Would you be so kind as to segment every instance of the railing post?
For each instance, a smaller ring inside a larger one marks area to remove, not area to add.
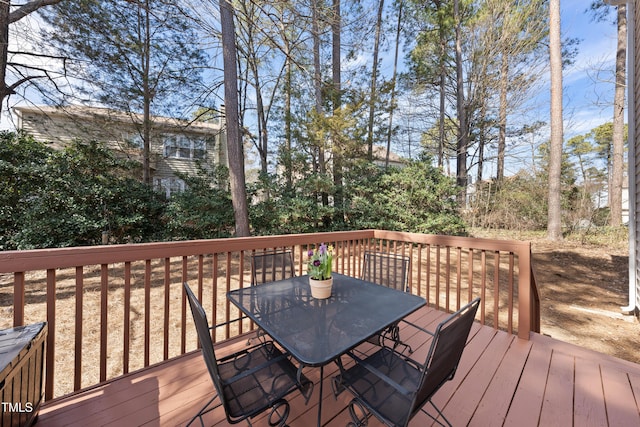
[[[529,341],[530,333],[532,329],[532,321],[531,317],[532,313],[531,306],[532,297],[531,280],[531,249],[529,243],[526,248],[519,250],[518,257],[518,330],[518,337]]]
[[[15,327],[20,326],[24,324],[25,288],[25,276],[24,272],[15,272],[14,275],[14,285],[13,326]]]

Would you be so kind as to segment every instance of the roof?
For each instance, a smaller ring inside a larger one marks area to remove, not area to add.
[[[387,151],[386,147],[381,146],[377,145],[373,145],[373,157],[375,160],[386,161],[386,155]],[[389,155],[389,162],[395,164],[404,164],[404,159],[396,153],[390,150]]]
[[[64,107],[42,106],[18,106],[13,109],[20,115],[25,113],[38,114],[45,116],[63,116],[93,120],[100,119],[118,122],[135,123],[142,123],[144,118],[142,114],[132,113],[128,113],[106,108],[73,105]],[[222,126],[219,120],[215,123],[183,120],[153,115],[153,120],[156,125],[169,127],[173,128],[178,127],[187,127],[191,130],[208,132],[221,130]]]

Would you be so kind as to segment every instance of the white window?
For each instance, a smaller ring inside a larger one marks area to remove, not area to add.
[[[129,147],[142,150],[144,147],[144,141],[142,137],[139,133],[133,133],[135,134],[130,134],[126,139],[126,141]]]
[[[186,185],[184,181],[178,178],[174,177],[170,177],[166,178],[156,178],[154,182],[156,190],[164,192],[168,199],[172,193],[182,192],[186,189]]]
[[[204,159],[206,156],[206,141],[203,139],[191,139],[181,135],[173,135],[165,137],[164,148],[164,153],[165,157],[169,157],[187,159]]]
[[[193,158],[196,159],[205,159],[206,155],[206,141],[203,139],[198,139],[193,141]]]

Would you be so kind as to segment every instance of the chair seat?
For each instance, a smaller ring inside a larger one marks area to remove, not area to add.
[[[348,384],[352,392],[373,411],[381,415],[395,425],[404,425],[409,414],[415,392],[418,388],[421,377],[421,371],[415,366],[407,361],[405,357],[386,347],[383,347],[377,351],[343,372],[338,376],[343,384]],[[371,368],[378,371],[403,388],[401,392],[377,375],[372,372]],[[364,367],[365,363],[370,369]]]
[[[231,418],[243,417],[249,414],[255,414],[261,411],[272,402],[281,398],[297,387],[297,369],[287,358],[283,357],[282,352],[270,342],[260,345],[249,352],[240,354],[232,359],[221,362],[218,366],[225,398],[229,406],[229,414]]]
[[[424,364],[422,364],[392,349],[385,346],[371,355],[363,358],[351,352],[347,354],[354,360],[355,364],[347,370],[339,362],[340,374],[334,378],[333,387],[336,397],[343,389],[348,389],[354,396],[349,406],[352,424],[359,426],[366,425],[369,416],[374,415],[387,425],[406,427],[413,416],[422,411],[439,425],[453,427],[431,398],[446,382],[453,379],[463,352],[481,300],[476,298],[442,321],[433,333],[404,319],[405,324],[432,338]],[[432,414],[422,409],[428,402],[438,414]],[[356,408],[362,410],[357,413]]]

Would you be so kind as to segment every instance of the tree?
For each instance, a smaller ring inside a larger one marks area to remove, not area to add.
[[[407,3],[408,10],[405,28],[406,37],[412,39],[415,33],[416,44],[410,52],[409,57],[410,72],[408,77],[412,82],[413,87],[422,90],[431,86],[437,86],[438,100],[437,112],[438,120],[438,127],[437,152],[436,159],[439,167],[443,168],[447,157],[445,145],[447,136],[445,126],[450,115],[447,109],[447,99],[450,94],[449,83],[452,79],[453,59],[451,54],[454,50],[454,39],[453,2],[438,0],[433,0],[425,3],[417,0],[412,0]]]
[[[230,175],[231,195],[235,218],[236,230],[236,237],[250,236],[249,219],[244,162],[244,154],[242,142],[242,135],[240,127],[238,105],[238,94],[235,29],[233,8],[227,0],[220,0],[220,15],[224,68],[224,92],[227,129],[227,141]]]
[[[341,0],[332,0],[332,17],[331,21],[332,37],[332,106],[334,114],[342,108],[342,84],[341,65],[342,61],[341,54],[341,37],[342,27],[341,4]],[[343,172],[343,163],[341,151],[334,140],[333,151],[333,172],[335,192],[334,197],[334,204],[335,210],[334,221],[340,223],[344,223],[344,215]]]
[[[50,60],[56,58],[52,56],[30,52],[15,51],[9,51],[9,42],[10,26],[15,23],[44,7],[54,5],[63,0],[32,0],[22,4],[17,7],[10,1],[5,1],[0,4],[0,107],[7,98],[16,92],[17,88],[37,79],[52,79],[51,74],[51,70],[49,70],[30,64],[28,58],[42,58]],[[23,59],[23,62],[17,58]]]
[[[616,18],[617,28],[617,45],[615,67],[615,84],[613,106],[613,115],[611,171],[608,190],[610,213],[609,221],[611,226],[620,226],[622,219],[622,184],[623,180],[625,131],[624,118],[626,74],[627,32],[627,9],[626,4],[622,3],[616,6],[617,10]],[[590,7],[595,19],[602,21],[606,18],[613,7],[600,0],[592,1]]]
[[[50,25],[43,30],[44,35],[67,60],[75,99],[82,103],[105,106],[130,114],[136,113],[144,116],[142,123],[133,121],[143,142],[143,181],[150,184],[150,147],[152,135],[152,115],[163,115],[173,117],[186,117],[185,110],[191,108],[191,102],[185,94],[198,88],[201,75],[200,68],[193,65],[204,63],[206,57],[203,50],[194,42],[197,38],[187,19],[176,5],[159,0],[81,0],[60,3],[42,15]]]
[[[379,0],[378,6],[378,10],[375,28],[374,44],[371,79],[371,86],[369,104],[367,143],[369,161],[373,161],[373,135],[374,127],[375,107],[377,95],[377,82],[379,66],[379,56],[380,42],[382,27],[382,22],[384,6],[384,0]]]
[[[627,25],[626,16],[626,4],[618,5],[617,21],[618,23],[617,39],[616,70],[613,122],[613,163],[612,184],[609,190],[611,191],[610,202],[611,215],[610,220],[610,226],[620,226],[622,221],[622,187],[624,163],[624,115],[626,80]]]
[[[467,151],[469,144],[468,126],[464,90],[464,78],[462,66],[462,18],[459,4],[461,0],[454,0],[455,38],[456,89],[456,107],[459,130],[458,133],[457,154],[456,169],[457,185],[461,188],[459,199],[460,206],[464,206],[467,184]]]
[[[563,136],[562,89],[562,61],[560,29],[560,0],[550,0],[550,45],[551,95],[551,111],[550,122],[551,128],[550,147],[549,170],[548,216],[547,235],[548,240],[562,240],[561,193],[561,167]]]

